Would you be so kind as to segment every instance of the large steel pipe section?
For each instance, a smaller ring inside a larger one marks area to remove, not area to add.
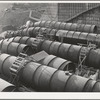
[[[66,75],[64,71],[59,70],[43,65],[33,62],[28,62],[23,69],[20,77],[19,80],[22,84],[30,86],[30,87],[38,89],[40,91],[49,91],[64,92],[62,91],[67,92],[91,92],[89,91],[99,92],[100,90],[100,86],[99,88],[100,82],[96,82],[96,81],[85,78],[80,76],[74,75]],[[16,58],[17,57],[6,55],[8,54],[1,54],[0,57],[0,70],[1,74],[5,76],[8,79],[10,79],[10,73],[11,75],[9,68],[10,70],[10,68],[14,62]]]
[[[48,37],[48,38],[52,36],[54,37],[56,32],[58,31],[55,29],[46,28],[40,27],[29,27],[31,28],[21,30],[13,31],[6,31],[4,37],[5,38],[9,38],[19,36],[24,36],[35,37],[40,33],[46,32],[46,34]],[[1,34],[3,34],[2,32]]]
[[[37,91],[27,88],[21,87],[17,87],[14,85],[0,78],[0,92],[35,92]]]
[[[29,34],[32,34],[28,36],[36,37],[40,31],[41,34],[44,30],[46,34],[46,38],[50,39],[51,38],[54,40],[58,41],[62,40],[59,38],[63,38],[63,42],[66,43],[77,44],[78,43],[87,44],[88,41],[94,43],[98,46],[100,46],[100,35],[99,34],[95,34],[91,33],[90,35],[90,33],[82,32],[71,31],[63,30],[59,30],[47,28],[38,27],[34,27],[34,28],[33,32],[30,32],[28,31]],[[29,30],[31,29],[30,27]]]
[[[10,83],[9,83],[6,81],[0,78],[0,92],[15,92],[13,91],[18,92],[16,89],[16,87]]]
[[[50,54],[52,54],[68,60],[73,62],[78,63],[79,59],[79,57],[81,49],[85,48],[86,49],[88,48],[80,46],[68,44],[57,42],[53,42],[48,40],[44,40],[46,41],[41,42],[41,46],[39,41],[36,45],[39,47],[38,51],[44,50],[45,51]],[[100,62],[99,64],[100,60],[100,55],[99,51],[100,53],[99,49],[95,49],[97,50],[89,50],[89,52],[88,52],[86,60],[85,65],[92,67],[92,66],[96,68],[99,68]],[[34,45],[34,38],[28,40],[32,40],[29,42],[27,40],[28,43],[26,44],[31,45],[33,43]],[[24,38],[24,36],[22,40],[25,40]],[[17,36],[15,39],[16,41]],[[24,41],[22,41],[24,42],[26,42]],[[39,42],[39,46],[38,44]],[[94,58],[95,56],[95,60]]]
[[[64,43],[77,44],[78,43],[87,44],[88,41],[94,43],[99,47],[100,45],[100,35],[99,34],[95,34],[91,33],[90,35],[90,33],[80,32],[73,31],[61,30],[52,29],[46,28],[35,27],[34,30],[30,31],[31,32],[28,31],[29,34],[32,34],[30,35],[28,35],[29,37],[32,36],[30,37],[34,37],[38,36],[39,31],[42,35],[42,33],[45,29],[45,34],[44,34],[47,39],[51,39],[52,37],[52,39],[57,41],[61,41],[61,39],[62,39]],[[17,33],[16,38],[18,36],[24,36],[25,38],[23,39],[28,39],[27,35],[25,35],[27,36],[20,34],[22,35],[18,35]],[[31,30],[32,26],[31,28],[28,29]],[[13,36],[11,37],[15,37],[16,36]]]
[[[83,32],[67,31],[63,30],[58,30],[56,34],[56,39],[54,39],[58,41],[61,40],[62,37],[64,43],[78,44],[77,43],[87,44],[87,42],[91,42],[97,45],[98,46],[100,46],[100,34],[96,34],[90,33],[92,34]]]
[[[7,38],[6,40],[9,42],[14,42],[22,44],[27,44],[28,46],[32,46],[32,43],[37,39],[35,38],[24,36],[23,37],[17,36],[18,37]]]
[[[96,68],[99,68],[100,70],[99,64],[100,66],[100,49],[93,50],[93,49],[88,48],[88,51],[87,48],[88,47],[84,47],[75,45],[67,44],[58,42],[48,41],[50,40],[45,40],[41,42],[41,45],[38,51],[44,50],[46,52],[50,54],[55,55],[57,56],[73,62],[78,63],[79,59],[79,56],[82,49],[86,49],[88,52],[87,53],[86,62],[85,60],[85,65]]]
[[[86,43],[91,42],[97,45],[97,47],[100,47],[100,34],[94,34],[90,33],[92,34],[82,32],[68,31],[64,30],[60,30],[56,31],[55,29],[51,29],[53,30],[49,33],[46,33],[46,36],[49,40],[52,36],[52,39],[58,41],[62,41],[63,39],[63,43],[75,44],[79,43],[84,44],[88,44]],[[32,42],[36,39],[31,37],[25,36],[21,37],[19,36],[15,36],[17,37],[13,37],[9,39],[8,40],[19,43],[31,45],[32,43]]]
[[[72,23],[56,22],[57,21],[38,21],[40,22],[35,22],[34,25],[34,27],[48,27],[60,30],[60,29],[74,31],[86,32],[90,33],[96,33],[97,31],[97,26],[95,25],[82,24]]]
[[[9,39],[4,39],[6,40],[1,40],[0,43],[0,49],[1,53],[7,53],[12,55],[17,56],[22,52],[24,52],[29,55],[33,54],[33,52],[31,47],[24,44],[17,43],[9,41],[7,40]]]
[[[59,57],[52,55],[48,55],[47,57],[39,62],[40,63],[44,65],[52,67],[59,70],[65,70],[63,71],[69,70],[67,71],[71,70],[75,71],[75,65],[70,61],[68,61]]]

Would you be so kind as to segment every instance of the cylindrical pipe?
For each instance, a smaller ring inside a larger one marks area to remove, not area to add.
[[[72,92],[76,92],[77,89],[77,92],[83,91],[84,87],[88,80],[89,79],[85,78],[75,75],[72,75],[67,82],[66,86],[65,87],[65,91],[69,92],[74,91]]]
[[[90,93],[90,88],[85,90],[85,88],[88,83],[89,86],[89,79],[79,76],[75,75],[66,75],[64,71],[59,70],[46,66],[33,62],[28,62],[23,69],[20,77],[19,78],[19,82],[20,82],[24,85],[28,85],[34,89],[35,88],[39,90],[40,91],[54,91],[61,92],[65,91],[70,92],[82,92],[83,90],[85,91],[89,91]],[[11,67],[14,62],[14,59],[12,59],[17,57],[11,56],[7,55],[10,57],[5,58],[0,65],[0,71],[2,67],[2,74],[9,79],[10,77],[10,73],[11,75],[9,68],[10,70],[10,65]],[[98,85],[91,85],[92,90],[94,90],[100,92],[100,88],[99,86],[100,82],[98,82]],[[93,80],[90,82],[95,83],[97,82]],[[0,57],[1,59],[1,55],[5,55],[3,54],[1,54]]]
[[[46,41],[42,43],[41,50],[44,50],[48,53],[53,54],[57,56],[61,57],[74,62],[78,63],[79,53],[80,55],[81,46],[72,45],[72,46],[69,44],[61,43],[63,44],[56,42],[54,42],[46,40]],[[91,54],[90,52],[88,56],[90,57],[87,57],[88,59],[86,63],[86,65],[91,66],[97,67],[98,69],[99,64],[99,52],[98,54],[99,50],[100,49],[96,50],[91,50]],[[26,41],[30,43],[27,44],[30,45],[34,42],[34,38],[30,38]],[[96,59],[95,61],[93,58],[94,56]],[[98,55],[98,56],[95,56],[95,54]],[[17,38],[16,36],[15,40]],[[52,45],[56,44],[55,45],[55,46]],[[66,53],[66,57],[65,55]],[[29,41],[30,40],[32,41]]]
[[[25,32],[26,32],[26,37],[27,36],[29,36],[36,37],[40,32],[42,35],[43,32],[47,33],[45,34],[46,38],[58,41],[61,41],[63,38],[63,42],[66,43],[75,44],[79,43],[86,44],[89,42],[95,43],[99,48],[100,44],[100,38],[99,40],[100,36],[99,34],[95,34],[91,33],[90,35],[90,33],[82,32],[73,31],[63,30],[59,30],[46,28],[40,27],[32,27],[27,30],[31,30],[33,31],[28,31],[28,34],[32,34],[31,35],[27,35],[27,34],[26,30],[24,33],[23,32],[23,30],[20,35],[19,33],[21,32],[18,32],[15,36],[25,36],[25,35],[22,35],[25,34]]]
[[[87,50],[87,55],[85,63],[85,65],[96,68],[99,68],[100,70],[99,64],[100,66],[100,49],[92,50],[94,49],[89,48],[87,49],[87,47],[85,47],[74,45],[62,43],[49,41],[50,40],[45,40],[41,42],[40,50],[43,50],[50,54],[55,54],[53,55],[58,56],[65,59],[73,62],[78,63],[79,59],[79,56],[82,49],[83,49]]]
[[[8,37],[9,39],[10,37],[23,36],[35,37],[40,33],[42,34],[44,31],[45,33],[46,38],[54,40],[59,41],[63,40],[64,43],[76,44],[79,43],[86,44],[89,42],[87,41],[94,43],[99,47],[100,45],[100,40],[99,42],[100,35],[98,34],[92,34],[94,33],[89,34],[91,33],[81,32],[66,30],[60,30],[47,28],[39,27],[32,27],[27,29],[21,30],[20,30],[8,32],[6,38]],[[69,25],[68,23],[67,27]],[[70,28],[69,26],[68,30]],[[76,25],[75,23],[74,25]]]
[[[35,37],[40,33],[44,33],[42,32],[48,33],[45,35],[49,36],[53,36],[54,37],[57,31],[56,29],[45,28],[41,27],[29,27],[31,28],[26,29],[28,28],[23,29],[23,30],[11,31],[3,33],[1,34],[4,34],[4,38],[9,38],[19,36],[24,36]]]
[[[6,40],[9,42],[14,42],[22,44],[27,44],[28,46],[32,46],[32,43],[37,39],[35,38],[24,36],[25,37],[16,36],[18,37],[13,37],[9,39],[3,39]],[[0,40],[0,42],[1,42],[1,41]]]
[[[0,78],[0,92],[15,92],[13,91],[17,92],[16,89],[17,88],[13,85]]]
[[[0,92],[34,92],[36,91],[28,88],[21,87],[17,87],[14,85],[0,78]]]
[[[95,34],[91,33],[90,35],[90,33],[80,32],[70,31],[62,30],[58,30],[56,34],[56,36],[55,40],[60,41],[62,37],[64,43],[78,44],[77,43],[87,44],[87,42],[91,42],[97,45],[98,46],[100,46],[100,42],[98,38],[100,38],[100,35],[99,34]]]
[[[98,34],[91,33],[90,35],[90,33],[82,32],[73,31],[65,30],[58,30],[54,29],[44,28],[41,27],[39,31],[38,29],[38,32],[42,33],[41,32],[40,30],[44,30],[45,29],[46,35],[48,39],[52,38],[57,41],[58,41],[62,40],[59,38],[63,38],[63,42],[66,43],[77,44],[78,43],[87,44],[88,41],[94,43],[99,46],[100,46],[100,40],[99,42],[100,35]],[[33,33],[34,36],[32,37],[36,37],[38,35],[34,33],[36,33],[36,31],[34,32]],[[37,28],[39,27],[35,27],[34,30]]]
[[[56,21],[51,21],[51,23],[47,26],[51,28],[58,29],[60,30],[60,29],[63,29],[63,30],[70,30],[70,31],[80,31],[80,32],[96,33],[97,32],[97,26],[96,25],[89,25],[90,24],[64,23],[64,22],[56,22]],[[46,25],[46,23],[48,23],[48,21],[39,21],[39,22],[36,22],[34,23],[34,27],[46,27],[45,25]],[[45,24],[41,24],[42,22],[45,23]],[[50,21],[49,21],[50,22]],[[63,26],[63,27],[62,27]]]
[[[6,38],[5,40],[1,40],[0,43],[0,49],[2,53],[6,53],[16,56],[18,56],[19,53],[24,52],[29,55],[33,54],[32,48],[31,47],[24,44],[17,43],[9,41],[8,39],[8,42]]]
[[[66,60],[53,55],[49,55],[39,63],[41,63],[41,64],[55,68],[61,70],[66,70],[64,71],[68,70],[72,70],[75,71],[75,65],[70,61],[68,61]]]

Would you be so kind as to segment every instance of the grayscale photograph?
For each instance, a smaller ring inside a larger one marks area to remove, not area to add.
[[[74,92],[72,93],[79,92],[100,92],[100,39],[100,3],[0,3],[0,92],[53,92],[61,92],[65,93]]]

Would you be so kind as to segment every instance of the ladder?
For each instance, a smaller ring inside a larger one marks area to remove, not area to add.
[[[87,47],[82,47],[81,51],[80,52],[78,65],[78,69],[77,69],[76,73],[80,75],[82,73],[83,65],[85,64],[85,60],[87,56],[87,52],[88,53],[90,49],[95,49],[96,47],[96,45],[91,43],[91,42],[88,41],[87,43]]]
[[[82,72],[82,68],[85,62],[85,60],[87,56],[88,51],[88,47],[86,48],[82,48],[80,52],[79,58],[78,69],[79,69],[80,67]]]

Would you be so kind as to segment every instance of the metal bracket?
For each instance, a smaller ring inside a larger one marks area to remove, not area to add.
[[[10,82],[15,84],[17,86],[19,85],[19,81],[18,83],[20,75],[22,70],[24,66],[25,63],[26,65],[25,61],[26,63],[25,57],[27,57],[27,55],[22,53],[21,52],[13,64],[10,68],[10,73],[11,77],[10,78]]]

